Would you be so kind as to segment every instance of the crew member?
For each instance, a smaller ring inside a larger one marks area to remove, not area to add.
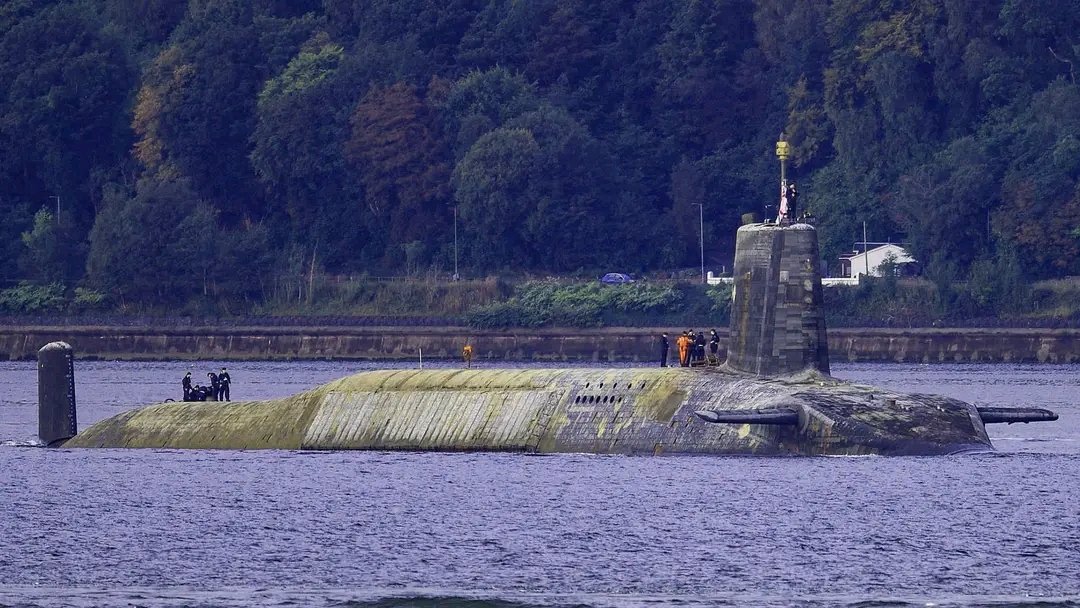
[[[185,374],[182,380],[183,396],[183,401],[190,401],[191,397],[192,387],[191,372],[190,371]]]
[[[705,355],[706,340],[703,332],[698,332],[694,337],[694,358],[699,361],[704,361]]]
[[[220,401],[230,401],[230,389],[231,377],[223,366],[219,375],[218,374],[219,390],[216,398]]]
[[[209,395],[215,400],[217,400],[217,396],[219,389],[219,380],[218,375],[210,371],[207,375],[209,379],[210,383],[210,390]]]
[[[669,341],[666,333],[662,333],[660,339],[660,367],[667,367],[667,360],[669,348]]]
[[[716,358],[718,354],[719,341],[719,337],[715,329],[710,330],[709,350],[712,357]]]
[[[469,344],[465,344],[462,350],[462,356],[465,363],[467,369],[471,367],[471,363],[473,356],[473,347]]]
[[[688,367],[690,363],[690,348],[692,340],[688,336],[687,332],[684,331],[681,336],[677,340],[677,346],[679,354],[680,365],[683,367]]]

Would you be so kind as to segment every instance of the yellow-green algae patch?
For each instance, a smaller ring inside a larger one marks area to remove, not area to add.
[[[306,429],[318,402],[321,390],[272,401],[168,403],[149,406],[102,421],[90,427],[67,442],[64,447],[176,448],[181,449],[299,449]]]
[[[575,449],[571,446],[558,446],[555,437],[570,422],[564,411],[572,392],[609,395],[614,391],[627,394],[628,403],[613,407],[609,420],[621,432],[635,419],[668,420],[685,394],[677,390],[677,379],[690,370],[667,369],[609,370],[526,369],[490,370],[387,370],[358,373],[288,398],[254,402],[159,403],[96,423],[66,444],[72,447],[207,448],[230,449],[341,449],[502,450]],[[592,438],[604,434],[595,425]]]

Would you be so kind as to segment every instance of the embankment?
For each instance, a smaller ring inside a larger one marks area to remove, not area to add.
[[[458,358],[465,342],[473,344],[477,361],[607,361],[612,362],[655,361],[658,357],[658,337],[663,328],[639,328],[476,330],[457,327],[103,327],[80,326],[76,327],[0,327],[0,360],[34,359],[40,346],[60,339],[73,345],[77,358],[119,360],[215,359],[230,360],[361,359],[445,359]],[[1024,362],[1065,363],[1080,362],[1080,329],[950,329],[946,328],[892,329],[839,328],[828,331],[830,358],[835,362]],[[671,359],[675,359],[674,339],[682,329],[667,329],[672,342]],[[727,331],[718,329],[724,346]]]

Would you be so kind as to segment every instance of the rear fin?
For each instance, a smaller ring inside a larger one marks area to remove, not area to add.
[[[1048,421],[1054,421],[1058,419],[1058,415],[1052,411],[1040,408],[1017,408],[987,407],[977,406],[977,410],[984,424],[997,423],[1021,423]]]
[[[799,414],[795,409],[787,408],[765,408],[761,409],[719,410],[699,410],[694,413],[701,419],[711,423],[748,424],[781,425],[795,426],[799,424]]]

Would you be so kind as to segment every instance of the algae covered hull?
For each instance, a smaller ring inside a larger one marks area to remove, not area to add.
[[[163,403],[128,412],[95,424],[67,442],[66,447],[250,449],[341,449],[622,453],[627,454],[939,454],[992,449],[975,407],[947,397],[906,395],[846,384],[816,372],[764,380],[724,369],[656,368],[652,369],[406,370],[363,372],[284,399],[254,402]],[[787,422],[777,423],[713,424],[706,419],[713,413],[779,410],[795,414]]]

